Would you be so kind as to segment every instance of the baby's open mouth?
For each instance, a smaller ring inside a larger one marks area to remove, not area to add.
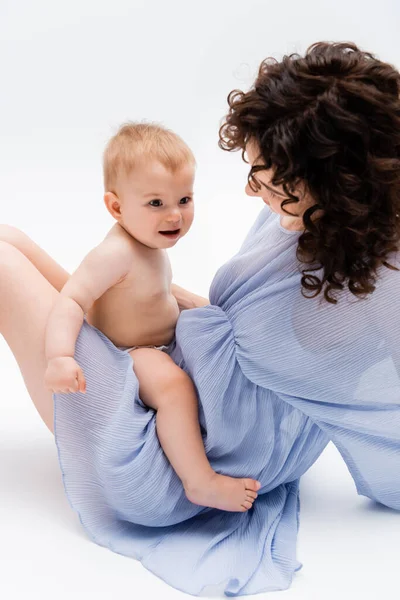
[[[177,230],[162,231],[158,232],[166,237],[173,237],[179,234],[180,233],[180,229],[175,229]]]

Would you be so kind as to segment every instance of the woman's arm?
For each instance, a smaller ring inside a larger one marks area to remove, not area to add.
[[[210,303],[209,299],[200,296],[192,293],[177,285],[172,283],[171,288],[171,292],[175,297],[177,301],[178,305],[180,309],[188,309],[206,306]]]

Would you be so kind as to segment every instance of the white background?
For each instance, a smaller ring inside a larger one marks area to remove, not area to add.
[[[238,153],[230,154],[217,149],[218,129],[227,106],[225,97],[233,88],[249,88],[262,58],[306,49],[309,44],[321,40],[351,40],[400,67],[400,6],[397,0],[381,0],[377,3],[357,0],[267,2],[259,0],[146,1],[98,0],[0,0],[0,221],[21,227],[70,271],[75,268],[85,253],[100,241],[112,223],[102,204],[101,154],[106,141],[124,120],[155,120],[177,131],[191,146],[198,160],[195,224],[187,236],[170,254],[177,283],[204,295],[217,268],[235,252],[261,206],[260,200],[244,196],[246,169]],[[2,386],[0,409],[0,597],[9,600],[22,598],[59,599],[154,598],[176,599],[185,596],[154,577],[138,563],[89,543],[63,493],[53,440],[32,408],[17,368],[4,342],[0,339],[0,375]],[[336,450],[331,445],[302,480],[302,509],[298,556],[305,566],[282,597],[292,600],[399,598],[400,515],[357,496],[352,481]]]

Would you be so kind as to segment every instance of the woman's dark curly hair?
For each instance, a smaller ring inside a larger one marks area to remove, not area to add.
[[[282,185],[288,198],[281,203],[282,210],[290,214],[283,206],[300,201],[294,192],[298,183],[303,183],[316,204],[303,214],[304,231],[298,239],[297,258],[308,266],[302,272],[302,294],[309,297],[317,296],[323,289],[326,301],[336,303],[338,294],[346,285],[355,296],[365,297],[375,289],[378,266],[394,267],[387,262],[390,253],[399,250],[400,230],[400,74],[394,67],[361,50],[352,43],[320,43],[311,46],[303,58],[297,54],[285,56],[281,62],[269,58],[262,62],[255,84],[246,94],[236,89],[228,95],[229,111],[220,130],[219,146],[226,151],[242,150],[242,157],[249,139],[256,143],[266,169],[273,169],[272,185]],[[255,172],[258,166],[250,170],[249,185]],[[321,279],[312,273],[321,269],[323,274]]]

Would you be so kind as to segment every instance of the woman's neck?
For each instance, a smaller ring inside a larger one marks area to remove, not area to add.
[[[302,218],[285,216],[282,216],[280,222],[281,226],[285,229],[289,230],[290,231],[300,231],[304,229],[304,225],[303,220]]]

